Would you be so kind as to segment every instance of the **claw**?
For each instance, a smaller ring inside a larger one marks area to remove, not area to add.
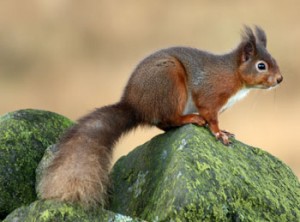
[[[235,135],[227,131],[223,130],[221,130],[221,132],[226,134],[229,138],[235,138]]]
[[[215,133],[215,135],[216,139],[223,143],[223,144],[227,146],[231,144],[231,143],[229,139],[229,135],[223,131],[222,131]],[[232,133],[231,135],[233,135]]]

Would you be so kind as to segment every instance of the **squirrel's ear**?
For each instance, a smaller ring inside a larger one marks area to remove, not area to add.
[[[265,48],[267,45],[267,40],[266,35],[264,31],[261,27],[257,26],[255,26],[255,31],[256,37],[258,42],[261,43]]]
[[[239,48],[241,61],[244,62],[248,61],[251,57],[255,55],[256,51],[256,40],[254,35],[251,29],[247,26],[244,27],[244,31],[242,34],[242,43],[241,43]]]
[[[247,61],[253,56],[254,56],[255,52],[255,48],[253,44],[251,42],[247,42],[243,47],[242,51],[242,55],[241,56],[242,62],[246,62]]]

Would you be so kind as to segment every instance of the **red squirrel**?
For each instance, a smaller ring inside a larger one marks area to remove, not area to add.
[[[247,94],[252,88],[268,89],[278,85],[283,79],[276,61],[271,56],[266,49],[267,41],[265,33],[261,28],[256,26],[254,30],[245,25],[240,44],[232,51],[222,55],[217,55],[193,48],[183,47],[173,47],[160,50],[143,59],[137,66],[133,72],[118,103],[100,108],[82,118],[66,132],[57,145],[59,149],[54,159],[45,171],[39,184],[38,189],[43,199],[53,199],[79,203],[86,207],[91,207],[105,204],[108,182],[108,176],[112,157],[113,147],[121,135],[140,125],[153,125],[165,130],[191,123],[200,126],[207,126],[215,137],[224,144],[229,145],[232,134],[219,129],[218,120],[218,115]]]

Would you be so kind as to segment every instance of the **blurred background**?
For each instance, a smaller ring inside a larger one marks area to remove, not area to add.
[[[75,120],[97,107],[117,102],[132,71],[141,59],[157,49],[178,45],[190,46],[218,53],[228,52],[240,42],[240,31],[244,24],[250,25],[257,24],[263,27],[267,34],[269,51],[276,59],[284,76],[284,80],[281,86],[271,91],[258,90],[251,92],[249,96],[221,115],[220,124],[222,128],[234,133],[238,139],[248,144],[259,147],[271,153],[289,165],[299,178],[300,174],[300,103],[300,63],[299,59],[300,49],[300,4],[298,0],[276,1],[272,0],[264,1],[254,0],[250,1],[220,0],[171,1],[119,0],[106,1],[102,0],[33,0],[23,1],[12,0],[8,1],[0,1],[0,115],[19,109],[32,108],[53,111]],[[161,132],[157,129],[143,128],[131,133],[118,144],[115,154],[115,160],[129,151]]]

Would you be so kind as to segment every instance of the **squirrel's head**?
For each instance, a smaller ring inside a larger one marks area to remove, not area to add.
[[[244,31],[242,34],[242,41],[238,47],[238,71],[241,78],[244,83],[247,87],[254,88],[270,88],[275,86],[282,82],[283,78],[281,74],[278,66],[275,60],[268,52],[266,48],[267,43],[266,34],[260,27],[256,26],[255,29],[255,35],[252,29],[245,25]]]

